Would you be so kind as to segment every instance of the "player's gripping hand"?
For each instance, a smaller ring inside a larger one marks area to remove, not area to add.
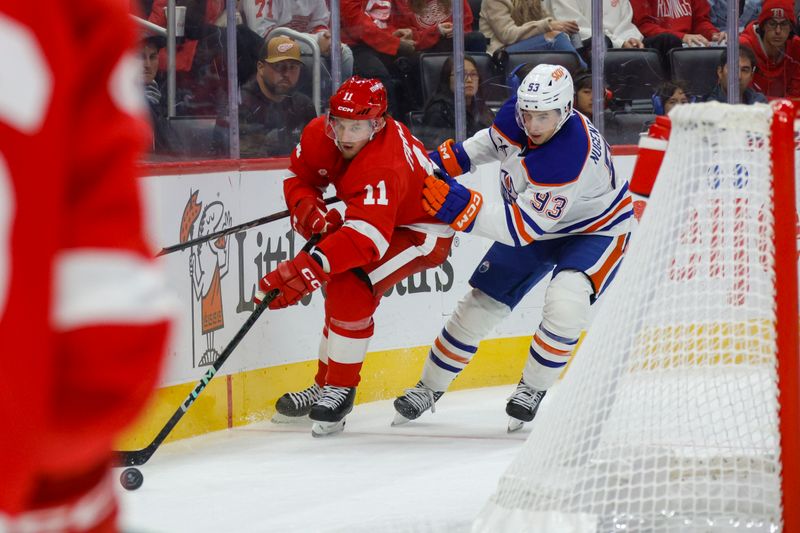
[[[256,294],[253,300],[255,304],[260,304],[264,295],[277,288],[281,293],[268,304],[270,309],[281,309],[297,303],[301,298],[319,288],[331,278],[325,273],[321,264],[305,251],[301,251],[294,259],[279,263],[276,269],[262,278],[259,283],[260,292]]]
[[[482,205],[482,195],[476,191],[470,190],[451,178],[442,180],[432,176],[427,176],[423,192],[422,206],[427,213],[448,224],[457,231],[470,231],[476,217]]]
[[[453,139],[448,139],[439,145],[436,150],[429,153],[429,158],[441,169],[451,177],[454,177],[469,172],[471,168],[471,160],[463,148],[461,143],[455,143]]]
[[[318,234],[323,236],[334,231],[343,225],[343,221],[340,213],[337,209],[327,210],[324,203],[320,198],[307,197],[300,200],[296,205],[291,214],[291,220],[292,226],[301,236],[307,240],[314,234]]]

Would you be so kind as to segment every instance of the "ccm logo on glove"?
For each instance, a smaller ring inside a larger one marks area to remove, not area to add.
[[[305,251],[301,251],[294,259],[277,264],[277,268],[262,278],[259,283],[259,287],[262,292],[255,295],[254,300],[256,304],[260,304],[265,295],[274,289],[278,289],[281,293],[269,303],[269,309],[279,309],[295,304],[302,298],[320,287],[331,279],[319,262]],[[321,253],[315,250],[315,254]]]

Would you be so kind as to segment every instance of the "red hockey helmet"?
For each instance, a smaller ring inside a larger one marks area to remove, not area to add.
[[[374,119],[382,117],[387,112],[387,94],[384,86],[379,80],[353,76],[344,82],[330,99],[330,116],[357,120]]]

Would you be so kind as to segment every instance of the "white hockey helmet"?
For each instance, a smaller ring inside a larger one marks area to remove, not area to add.
[[[540,64],[533,68],[523,80],[517,91],[516,116],[517,122],[521,129],[525,130],[522,111],[538,111],[557,110],[561,113],[554,133],[558,131],[572,114],[574,93],[572,78],[566,68],[560,65]]]

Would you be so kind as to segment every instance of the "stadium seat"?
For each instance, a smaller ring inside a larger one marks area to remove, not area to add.
[[[640,133],[646,130],[646,125],[655,119],[655,114],[634,112],[630,113],[622,113],[606,110],[604,116],[604,136],[610,145],[634,145],[638,144]]]
[[[655,92],[657,87],[667,79],[657,51],[653,49],[620,49],[607,49],[604,64],[606,82],[615,99],[622,100],[649,100]]]
[[[529,63],[533,65],[544,64],[548,64],[561,65],[568,69],[573,76],[580,67],[579,61],[577,57],[574,53],[566,51],[529,51],[527,52],[513,52],[508,54],[508,60],[506,68],[506,74],[509,75],[514,69],[523,64]]]
[[[503,73],[496,74],[492,59],[488,54],[475,53],[468,55],[475,59],[481,80],[480,90],[489,107],[497,106],[507,99],[508,94]],[[446,59],[452,55],[451,53],[424,53],[420,55],[420,75],[423,104],[434,93],[439,82],[442,67]]]
[[[680,81],[686,84],[689,94],[700,97],[704,96],[711,92],[717,83],[716,67],[718,66],[724,47],[710,47],[704,48],[698,47],[696,48],[674,48],[669,53],[669,57],[673,81]]]
[[[184,155],[196,157],[208,157],[228,154],[216,154],[217,150],[221,148],[217,144],[219,139],[215,139],[215,132],[218,120],[216,116],[200,116],[196,117],[180,116],[169,119],[170,125],[177,135],[181,144],[185,149]],[[227,143],[225,149],[227,149]]]

